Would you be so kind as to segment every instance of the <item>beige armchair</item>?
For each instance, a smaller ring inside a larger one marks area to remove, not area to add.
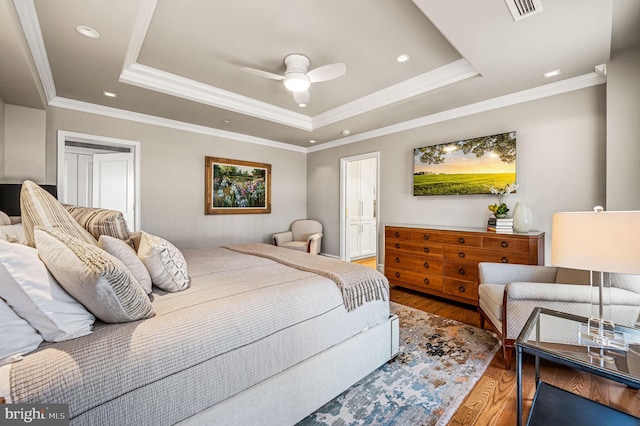
[[[274,234],[273,239],[274,245],[306,252],[313,254],[319,254],[321,249],[321,243],[323,226],[318,221],[305,219],[297,220],[292,223],[289,231]]]
[[[497,333],[502,343],[506,368],[510,369],[514,343],[535,307],[541,307],[587,317],[592,316],[592,290],[589,284],[589,272],[546,266],[491,263],[479,263],[479,308],[481,328],[484,328],[486,319],[490,329]],[[614,323],[635,328],[640,315],[640,275],[611,274],[610,304],[611,318]]]

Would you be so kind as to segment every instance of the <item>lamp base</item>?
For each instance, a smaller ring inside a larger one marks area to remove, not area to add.
[[[615,330],[613,322],[598,318],[590,317],[587,324],[582,324],[580,328],[580,343],[589,347],[589,355],[595,358],[608,360],[609,358],[614,359],[609,355],[604,354],[604,350],[628,351],[628,344],[625,340],[624,334]]]

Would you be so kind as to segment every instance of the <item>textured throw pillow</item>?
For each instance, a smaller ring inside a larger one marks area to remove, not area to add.
[[[1,298],[0,301],[0,336],[2,336],[2,343],[0,346],[0,366],[21,360],[23,355],[28,353],[36,349],[42,341],[42,336],[23,319],[18,316]]]
[[[32,181],[25,180],[21,187],[20,200],[22,221],[27,242],[31,247],[35,246],[34,231],[34,227],[39,226],[44,228],[57,229],[66,234],[79,239],[90,244],[97,245],[97,241],[81,226],[73,218],[59,202],[50,194]]]
[[[102,249],[52,229],[36,228],[35,233],[36,244],[40,257],[52,274],[64,288],[98,318],[105,322],[112,323],[128,322],[151,317],[155,314],[147,294],[122,262]]]
[[[0,239],[7,241],[11,243],[16,243],[26,245],[27,242],[22,223],[16,223],[18,224],[0,226]]]
[[[97,239],[102,235],[106,235],[123,240],[128,241],[130,236],[127,225],[122,212],[100,208],[71,206],[72,205],[64,205],[66,209],[75,220],[95,238]]]
[[[11,225],[11,221],[8,215],[2,211],[0,211],[0,226],[5,225]]]
[[[100,246],[109,253],[122,261],[145,291],[147,294],[152,292],[152,283],[150,275],[145,266],[138,257],[134,249],[127,243],[123,240],[105,235],[101,235],[98,242]]]
[[[188,274],[186,262],[181,252],[172,244],[168,241],[159,237],[149,234],[145,232],[141,232],[140,239],[138,246],[138,256],[142,261],[149,272],[153,284],[162,289],[169,292],[177,292],[185,289],[189,287],[190,281]]]
[[[37,250],[31,247],[0,241],[0,295],[15,312],[24,319],[43,336],[46,341],[62,341],[82,336],[90,333],[95,319],[83,306],[66,292],[56,281],[39,258]]]

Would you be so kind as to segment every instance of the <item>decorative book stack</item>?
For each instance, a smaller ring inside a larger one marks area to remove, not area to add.
[[[513,233],[513,218],[498,218],[491,216],[488,220],[487,226],[487,230],[492,232],[501,233]]]

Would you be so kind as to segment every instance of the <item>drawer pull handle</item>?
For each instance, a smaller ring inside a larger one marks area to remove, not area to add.
[[[464,286],[460,286],[458,290],[459,290],[460,293],[464,293],[465,292],[465,288]]]
[[[459,274],[461,275],[465,275],[465,270],[464,268],[460,268],[458,271]]]
[[[424,241],[425,240],[429,240],[429,235],[425,234],[423,236]]]
[[[431,250],[427,247],[424,247],[423,251],[426,253],[429,253],[430,251]]]
[[[502,246],[500,247],[507,248],[509,244],[508,243],[507,241],[502,241],[500,245]]]
[[[428,269],[429,268],[429,264],[430,263],[426,262],[423,264],[424,268]]]
[[[396,263],[400,263],[400,258],[398,257],[396,257],[395,260]]]
[[[508,263],[509,261],[507,257],[502,257],[501,260],[502,263]]]
[[[465,258],[465,253],[463,252],[459,252],[458,255],[460,258]]]
[[[400,278],[400,273],[399,272],[395,272],[395,276],[396,278]]]
[[[425,285],[428,285],[430,281],[429,280],[428,278],[424,278],[423,282],[424,282]]]
[[[400,248],[400,244],[398,243],[396,243],[395,246],[396,249],[399,249]]]
[[[397,238],[400,236],[399,232],[395,232],[394,236]]]
[[[458,239],[458,243],[463,244],[465,243],[465,239],[461,237]]]

